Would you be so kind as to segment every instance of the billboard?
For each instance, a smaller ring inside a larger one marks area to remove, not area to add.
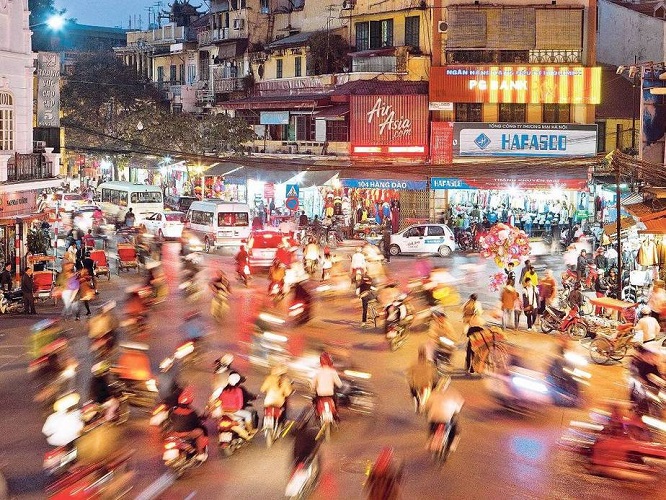
[[[50,52],[38,52],[37,79],[37,127],[59,127],[60,109],[60,69],[59,54]]]
[[[427,157],[428,135],[428,95],[351,95],[350,100],[350,139],[352,156],[359,156],[378,155],[386,157]]]
[[[430,104],[455,102],[466,103],[511,103],[544,104],[554,103],[565,104],[599,104],[601,99],[601,67],[541,65],[506,65],[490,66],[476,65],[472,66],[460,65],[431,68],[430,85]]]
[[[666,81],[659,78],[666,70],[653,67],[653,68],[643,68],[641,104],[641,127],[640,156],[644,161],[657,164],[665,163],[666,105],[666,95],[653,93],[651,89],[666,87]]]
[[[592,156],[597,155],[597,125],[591,125],[524,123],[473,123],[455,122],[453,128],[453,155],[458,156],[490,156],[537,157]]]

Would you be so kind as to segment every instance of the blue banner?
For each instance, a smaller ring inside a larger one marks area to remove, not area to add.
[[[394,180],[382,179],[340,179],[341,185],[348,188],[388,189],[393,189],[397,190],[401,189],[410,190],[423,190],[427,189],[427,181],[423,180],[415,181]]]
[[[478,188],[471,186],[461,179],[457,178],[440,178],[434,177],[430,179],[430,185],[431,189],[478,189]]]

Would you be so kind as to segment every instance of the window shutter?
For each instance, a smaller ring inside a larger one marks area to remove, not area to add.
[[[534,48],[535,44],[535,9],[531,8],[503,8],[499,9],[487,9],[487,48],[491,49],[514,50],[530,50]]]
[[[582,50],[583,9],[538,9],[536,12],[536,48],[553,50],[557,49]]]
[[[449,10],[449,26],[446,44],[446,48],[486,48],[486,11],[477,9],[461,9],[455,8]]]

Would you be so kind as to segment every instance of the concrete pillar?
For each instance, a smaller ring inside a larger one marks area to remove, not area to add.
[[[53,148],[45,148],[45,152],[43,154],[47,162],[51,162],[51,171],[50,173],[52,177],[57,177],[59,173],[60,159],[60,154],[53,153]]]
[[[0,182],[6,182],[8,178],[8,160],[14,155],[8,154],[0,154]]]

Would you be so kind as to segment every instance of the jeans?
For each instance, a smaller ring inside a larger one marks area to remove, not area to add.
[[[474,370],[472,366],[472,360],[474,355],[471,344],[471,340],[468,339],[468,341],[466,351],[465,365],[465,369],[471,373],[474,373]]]
[[[368,305],[372,297],[368,296],[366,297],[361,298],[362,304],[362,321],[363,323],[367,322],[367,319]]]
[[[514,328],[517,329],[519,328],[520,317],[521,315],[521,310],[514,310],[514,320],[515,320],[514,324]]]
[[[534,308],[530,311],[524,311],[527,319],[527,327],[531,329],[536,321],[537,316],[537,312]]]
[[[510,326],[512,315],[513,310],[511,309],[503,309],[502,312],[502,328],[507,328]]]

